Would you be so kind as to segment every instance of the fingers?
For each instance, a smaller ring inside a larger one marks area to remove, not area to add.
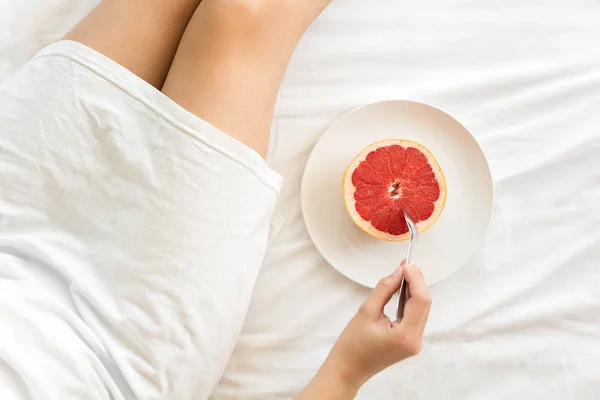
[[[400,330],[406,332],[413,332],[422,333],[429,314],[431,303],[431,299],[425,279],[421,271],[411,264],[407,264],[403,266],[403,271],[409,290],[409,298],[405,305],[404,316],[399,325]]]
[[[403,272],[403,268],[399,268],[394,273],[380,280],[375,288],[368,297],[361,307],[361,310],[378,318],[382,313],[385,306],[396,292],[398,291],[401,283]]]

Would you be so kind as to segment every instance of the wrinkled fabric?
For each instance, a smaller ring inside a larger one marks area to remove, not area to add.
[[[323,260],[306,233],[300,208],[300,185],[304,165],[317,139],[337,118],[356,107],[374,101],[402,98],[425,101],[448,111],[471,130],[481,144],[491,164],[496,190],[495,212],[483,247],[473,260],[453,276],[431,288],[434,303],[421,354],[378,375],[363,388],[357,399],[406,400],[596,400],[600,391],[600,225],[600,169],[597,162],[600,151],[600,22],[600,3],[592,0],[498,1],[441,0],[401,1],[335,0],[302,39],[286,73],[278,101],[271,139],[270,165],[286,179],[277,206],[286,224],[268,252],[257,282],[248,315],[233,356],[213,396],[217,400],[288,400],[313,376],[339,333],[369,291],[344,279]],[[5,79],[43,46],[59,38],[95,4],[97,0],[0,0],[6,7],[0,13],[0,79]]]
[[[240,332],[271,231],[270,222],[282,180],[256,153],[183,109],[129,71],[79,43],[64,41],[48,46],[0,86],[0,390],[2,399],[206,399],[211,394],[225,367]]]
[[[272,167],[287,179],[277,205],[287,225],[268,253],[236,351],[213,399],[287,400],[313,377],[338,335],[369,292],[341,276],[325,262],[309,239],[301,215],[299,192],[303,170],[311,150],[323,132],[350,109],[375,101],[404,98],[423,101],[448,111],[474,133],[489,160],[495,185],[495,210],[484,244],[474,259],[449,278],[431,287],[433,304],[421,355],[396,365],[368,382],[357,396],[358,400],[597,400],[600,396],[600,89],[600,2],[587,0],[563,1],[476,1],[454,0],[396,1],[334,0],[299,44],[286,75],[279,98],[272,137]],[[394,300],[387,315],[394,316]]]

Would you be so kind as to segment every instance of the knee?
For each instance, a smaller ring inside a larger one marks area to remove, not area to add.
[[[293,15],[292,2],[284,0],[212,0],[212,6],[220,19],[244,29],[255,28],[267,29],[278,23],[282,22]]]

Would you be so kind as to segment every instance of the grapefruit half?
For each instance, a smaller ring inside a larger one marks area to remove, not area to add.
[[[420,234],[433,225],[440,215],[445,205],[447,189],[443,173],[433,154],[424,146],[413,141],[398,139],[379,141],[370,145],[360,152],[347,168],[343,180],[343,192],[346,209],[352,220],[364,231],[375,238],[388,241],[401,241],[409,239],[410,235],[402,209],[406,210],[414,221]]]

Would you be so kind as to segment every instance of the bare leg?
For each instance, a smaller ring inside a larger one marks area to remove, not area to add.
[[[162,90],[168,96],[183,107],[252,148],[264,157],[267,152],[271,122],[278,90],[289,60],[304,31],[328,4],[331,0],[204,0],[197,9],[186,30]]]
[[[186,26],[201,0],[104,0],[64,38],[77,41],[105,55],[128,69],[157,88],[161,88],[168,71]]]

